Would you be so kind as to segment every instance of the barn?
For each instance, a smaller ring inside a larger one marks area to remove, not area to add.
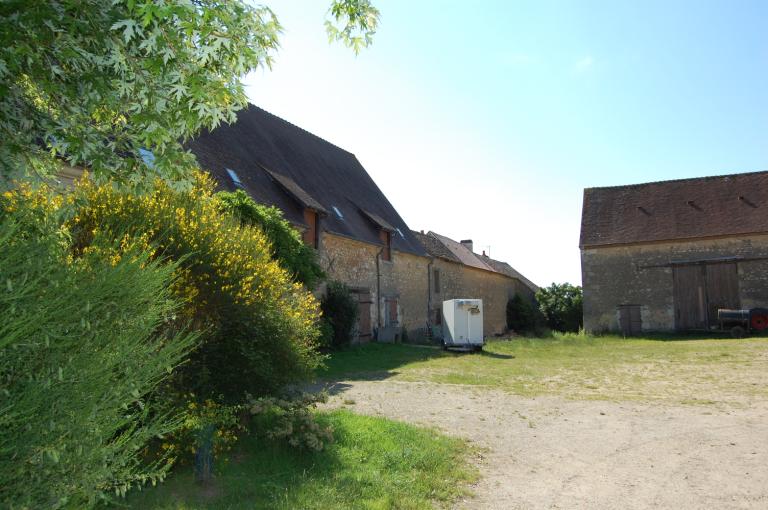
[[[647,331],[678,331],[705,330],[717,327],[717,310],[721,308],[755,308],[768,306],[768,172],[758,172],[588,189],[584,191],[580,242],[584,304],[584,328],[593,332],[613,331],[634,334]]]

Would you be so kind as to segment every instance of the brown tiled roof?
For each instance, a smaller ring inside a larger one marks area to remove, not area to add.
[[[585,247],[752,234],[768,232],[768,171],[657,182],[625,186],[585,189],[582,216],[580,247]]]
[[[412,231],[413,235],[421,242],[429,255],[442,258],[449,261],[489,271],[495,272],[520,281],[534,293],[538,291],[539,287],[529,280],[507,263],[493,259],[484,255],[477,255],[461,243],[430,231],[426,234],[420,232]]]
[[[427,234],[436,239],[445,246],[455,258],[465,265],[494,272],[493,268],[483,262],[480,258],[464,245],[447,237],[441,235],[431,231]]]
[[[452,262],[461,263],[461,261],[441,242],[436,238],[430,235],[419,232],[412,231],[412,233],[421,243],[429,255],[451,261]]]
[[[321,222],[323,230],[380,246],[379,228],[361,211],[361,207],[403,235],[392,235],[392,246],[395,250],[425,256],[426,252],[394,208],[354,155],[252,104],[239,112],[236,123],[221,126],[210,132],[204,132],[186,145],[195,155],[201,167],[210,172],[224,189],[236,189],[226,170],[233,169],[240,179],[243,189],[258,202],[276,206],[284,212],[286,219],[296,224],[302,224],[304,208],[309,207],[328,212]]]
[[[485,254],[479,257],[488,265],[492,267],[495,271],[517,279],[520,281],[534,293],[538,292],[539,287],[524,276],[506,262],[496,260],[486,256]]]

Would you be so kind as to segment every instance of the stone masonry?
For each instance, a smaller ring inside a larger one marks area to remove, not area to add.
[[[768,235],[752,235],[717,239],[651,243],[634,245],[582,248],[582,275],[584,298],[584,328],[589,331],[619,331],[618,306],[625,304],[640,305],[642,331],[673,331],[675,326],[672,264],[688,261],[700,261],[732,258],[737,260],[739,296],[742,308],[768,307]]]

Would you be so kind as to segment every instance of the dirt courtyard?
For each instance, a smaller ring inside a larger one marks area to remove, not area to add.
[[[752,398],[726,405],[695,405],[584,400],[567,400],[553,396],[521,397],[496,389],[429,382],[386,380],[341,381],[331,384],[328,407],[345,407],[359,413],[380,416],[421,425],[433,426],[447,434],[466,438],[479,449],[474,459],[482,476],[472,489],[474,496],[456,504],[458,509],[625,509],[629,508],[718,509],[768,508],[768,400]]]

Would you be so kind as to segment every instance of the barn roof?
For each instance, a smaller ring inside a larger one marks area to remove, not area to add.
[[[421,232],[412,231],[412,233],[421,243],[429,255],[442,258],[456,263],[461,263],[461,261],[441,242],[436,238],[428,234]]]
[[[580,247],[588,247],[740,235],[759,233],[768,233],[768,171],[666,181],[624,186],[584,189]]]
[[[210,172],[222,188],[231,190],[242,188],[257,202],[276,206],[282,210],[286,218],[295,224],[302,225],[304,208],[314,209],[324,214],[321,224],[326,231],[380,246],[379,227],[398,231],[390,239],[395,250],[425,256],[425,251],[397,212],[354,155],[254,105],[249,105],[239,112],[236,123],[221,126],[210,132],[206,131],[186,145],[195,154],[201,167]],[[235,184],[227,169],[234,171],[240,182]]]
[[[454,240],[431,231],[427,235],[436,239],[460,262],[465,265],[489,271],[496,272],[494,269],[485,263],[471,250],[461,243]]]
[[[509,264],[506,262],[496,260],[484,255],[479,257],[488,265],[492,267],[495,271],[517,279],[519,280],[534,293],[538,292],[539,287],[520,273]]]
[[[427,233],[413,231],[412,233],[422,244],[429,255],[457,263],[501,274],[518,280],[529,288],[534,294],[540,288],[507,263],[493,259],[485,255],[478,255],[461,243],[447,237],[431,231]]]

